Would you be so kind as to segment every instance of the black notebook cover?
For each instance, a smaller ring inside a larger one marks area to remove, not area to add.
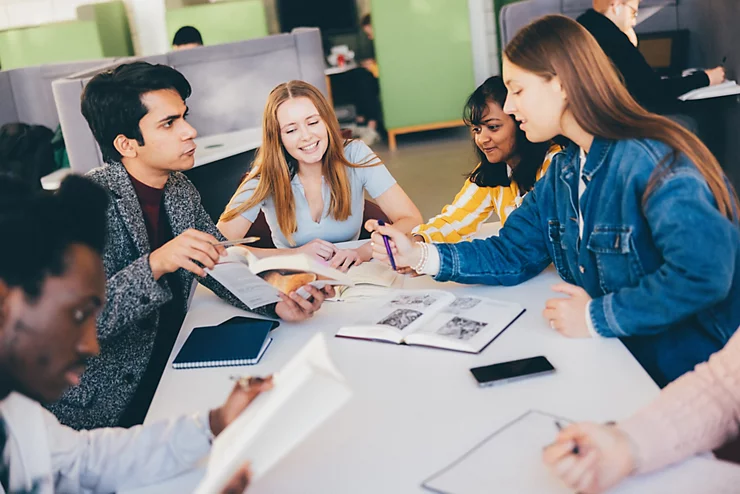
[[[272,340],[269,336],[270,331],[279,325],[277,321],[264,320],[245,317],[235,317],[217,326],[201,327],[194,328],[173,362],[173,368],[188,368],[249,365],[257,364]]]

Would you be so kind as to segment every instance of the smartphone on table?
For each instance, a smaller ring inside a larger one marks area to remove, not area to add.
[[[552,373],[555,369],[549,361],[543,356],[535,357],[505,362],[470,369],[479,386],[484,387],[541,375]]]

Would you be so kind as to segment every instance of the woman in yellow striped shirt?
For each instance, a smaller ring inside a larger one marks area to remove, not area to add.
[[[524,196],[545,173],[553,155],[562,149],[559,145],[551,143],[532,143],[528,141],[513,117],[502,112],[507,92],[500,75],[486,79],[469,98],[464,109],[464,121],[471,130],[475,147],[480,160],[479,164],[468,176],[462,189],[455,198],[452,204],[446,205],[440,214],[430,219],[427,223],[417,226],[412,232],[416,239],[428,242],[457,242],[472,237],[495,210],[502,223],[520,205]]]

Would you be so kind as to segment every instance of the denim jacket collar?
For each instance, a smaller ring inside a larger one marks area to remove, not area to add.
[[[610,150],[614,144],[614,141],[608,140],[598,137],[594,137],[591,147],[587,155],[587,159],[583,169],[582,174],[588,182],[595,174],[605,162]],[[561,171],[561,178],[567,182],[576,168],[578,163],[580,146],[572,142],[565,151],[565,161]]]

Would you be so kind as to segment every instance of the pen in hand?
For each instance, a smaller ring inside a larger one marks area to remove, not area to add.
[[[248,237],[240,239],[234,240],[228,240],[214,243],[213,245],[216,246],[230,247],[230,246],[246,244],[254,243],[260,240],[260,237],[251,236],[253,237]]]
[[[397,269],[394,258],[392,254],[391,248],[389,243],[389,239],[387,235],[382,235],[384,243],[390,262],[392,268],[395,272]],[[377,220],[379,226],[386,226],[384,220],[381,219]]]
[[[574,445],[571,451],[571,454],[578,456],[580,451],[578,445],[574,440]],[[562,431],[564,427],[560,422],[556,420],[555,422],[556,428],[557,426],[558,431]]]

